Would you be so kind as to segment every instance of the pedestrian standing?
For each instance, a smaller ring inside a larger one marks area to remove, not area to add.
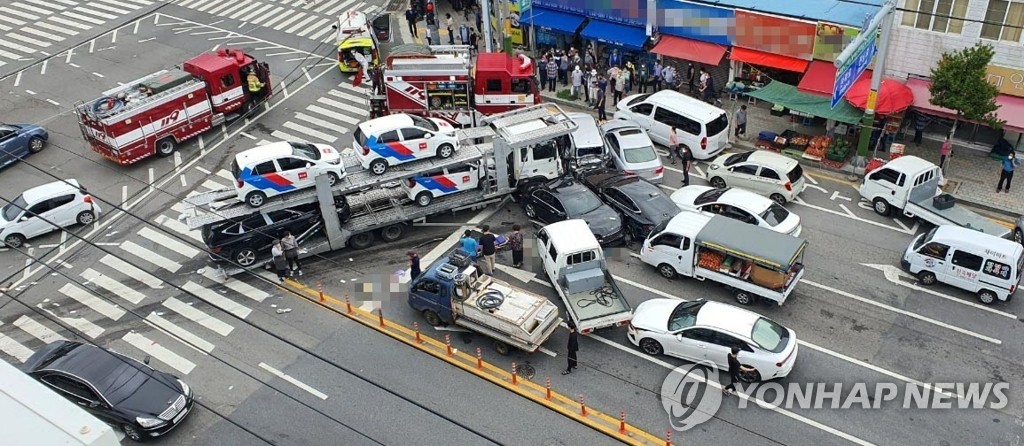
[[[555,92],[556,85],[557,81],[558,71],[558,63],[556,62],[557,58],[555,57],[549,57],[547,68],[547,73],[549,92]]]
[[[470,32],[470,39],[471,55],[476,55],[478,52],[478,34],[475,28]]]
[[[540,62],[538,66],[541,85],[540,90],[543,91],[547,88],[547,74],[548,58],[548,54],[544,53],[541,57]]]
[[[682,163],[682,170],[683,178],[682,183],[684,187],[689,185],[689,172],[694,158],[691,151],[689,147],[682,143],[679,147],[679,156]]]
[[[1002,168],[999,181],[997,187],[997,193],[1001,191],[1008,193],[1009,191],[1015,167],[1021,164],[1020,160],[1015,158],[1015,153],[1012,149],[1002,161]],[[1006,185],[1003,189],[1004,180]]]
[[[569,58],[564,52],[560,51],[558,56],[559,62],[559,79],[563,86],[568,86],[568,80]]]
[[[446,13],[446,27],[448,35],[448,45],[455,45],[454,21],[450,13]]]
[[[676,164],[676,159],[677,155],[682,161],[682,156],[679,150],[679,141],[676,127],[672,127],[672,128],[669,134],[669,159],[672,165]]]
[[[281,241],[285,256],[288,263],[289,271],[289,275],[293,276],[297,270],[299,276],[303,275],[299,258],[298,243],[295,237],[288,230],[284,230]]]
[[[918,113],[915,120],[914,125],[915,132],[914,136],[913,141],[919,147],[923,139],[923,133],[928,124],[928,118],[923,113]]]
[[[949,136],[946,137],[940,149],[940,161],[939,166],[944,172],[945,163],[951,152],[951,148],[952,144]]]
[[[710,103],[715,103],[711,100],[716,97],[715,89],[714,78],[709,75],[704,92],[703,101]]]
[[[607,119],[605,107],[606,98],[606,94],[604,89],[599,87],[597,91],[596,101],[595,108],[597,110],[598,114],[599,121],[603,123]]]
[[[287,262],[282,245],[280,240],[274,240],[271,251],[273,264],[280,282],[284,283],[287,266]]]
[[[524,241],[521,231],[521,226],[516,223],[513,227],[513,231],[509,236],[509,244],[512,256],[513,267],[519,268],[522,267],[524,259],[523,255]]]
[[[738,140],[745,136],[746,132],[747,120],[747,105],[741,105],[740,109],[737,110],[734,115],[734,120],[735,126],[734,135]]]
[[[654,85],[654,92],[660,91],[662,87],[662,74],[663,69],[660,61],[656,61],[654,67],[653,73]]]
[[[472,238],[472,232],[469,230],[465,230],[464,235],[462,239],[460,239],[460,244],[462,251],[463,251],[472,258],[476,258],[478,253],[479,245],[476,239]]]
[[[675,70],[671,67],[665,66],[662,70],[662,78],[664,82],[666,89],[675,89]]]
[[[405,13],[405,16],[407,20],[410,33],[411,33],[412,37],[418,37],[417,29],[416,24],[418,20],[417,13],[413,9],[411,3],[410,5]]]
[[[692,63],[689,63],[687,70],[687,75],[688,94],[693,95],[696,90],[696,70]]]
[[[410,281],[415,280],[421,273],[420,263],[420,259],[418,255],[415,251],[410,250],[405,254],[407,254],[410,272]]]
[[[427,45],[433,45],[433,41],[432,28],[429,24],[426,28],[426,33],[425,37]]]
[[[638,72],[638,93],[646,93],[647,86],[649,74],[647,64],[645,63],[641,63]]]
[[[579,350],[578,341],[578,336],[575,325],[570,321],[568,325],[569,336],[567,348],[567,369],[562,372],[562,375],[567,375],[571,373],[573,369],[577,368],[578,364],[577,357],[577,351]]]
[[[484,261],[487,265],[489,271],[488,275],[492,275],[495,267],[496,243],[496,236],[490,232],[490,228],[488,224],[481,227],[482,233],[479,242]]]
[[[624,83],[624,94],[630,94],[632,89],[632,85],[634,78],[633,73],[634,67],[631,62],[627,62],[626,67],[623,73]]]
[[[618,104],[622,99],[626,83],[626,70],[623,69],[618,71],[613,94],[613,104]]]
[[[753,371],[756,369],[744,366],[738,360],[739,347],[731,347],[731,352],[727,355],[728,365],[728,369],[731,380],[730,384],[729,384],[723,388],[724,393],[733,394],[735,391],[735,383],[741,380],[740,375],[742,373],[748,373]]]
[[[583,73],[578,65],[576,65],[572,74],[572,95],[577,97],[577,99],[583,95],[582,91],[583,81]]]
[[[583,91],[584,99],[587,104],[591,104],[591,94],[590,96],[591,86],[590,88],[592,78],[591,75],[591,69],[588,64],[583,71],[581,89]]]

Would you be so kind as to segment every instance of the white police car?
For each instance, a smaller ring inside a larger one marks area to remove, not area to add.
[[[295,142],[278,142],[239,152],[232,163],[232,174],[236,182],[237,198],[255,208],[263,205],[267,198],[293,191],[314,186],[316,177],[322,174],[328,174],[332,186],[345,175],[340,152],[327,145]]]
[[[458,139],[455,134],[455,128],[446,121],[402,113],[398,113],[366,121],[360,124],[355,131],[353,146],[363,167],[378,175],[384,174],[388,167],[436,156],[442,158],[447,158],[453,155],[458,145]]]
[[[425,173],[406,179],[402,185],[409,199],[424,207],[429,205],[433,199],[468,190],[472,190],[481,186],[481,182],[487,174],[480,167],[480,163],[473,163],[460,166],[441,169]]]

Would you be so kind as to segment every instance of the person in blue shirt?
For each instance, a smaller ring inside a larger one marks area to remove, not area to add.
[[[1015,167],[1021,165],[1021,161],[1015,158],[1015,152],[1011,150],[1006,157],[1002,161],[1002,168],[999,181],[997,185],[997,193],[1001,191],[1004,192],[1009,193],[1009,191]],[[1005,190],[1003,187],[1004,181],[1005,179]]]
[[[479,244],[478,244],[477,240],[472,237],[470,229],[464,232],[464,237],[460,241],[461,249],[472,258],[476,258],[478,251]]]

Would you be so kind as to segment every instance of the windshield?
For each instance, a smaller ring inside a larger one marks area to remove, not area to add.
[[[23,210],[27,208],[27,203],[21,194],[2,208],[2,212],[3,216],[6,221],[14,221]]]
[[[731,155],[730,154],[723,164],[726,166],[731,166],[737,163],[746,161],[753,152],[746,152]]]
[[[696,322],[698,312],[706,302],[702,300],[681,303],[675,308],[669,318],[668,323],[668,331],[673,332],[693,326]]]
[[[710,122],[706,124],[707,132],[707,136],[711,137],[716,135],[720,133],[728,128],[728,119],[725,113],[723,113]]]
[[[603,204],[600,199],[586,188],[581,187],[573,191],[566,191],[567,193],[561,194],[560,199],[564,206],[568,217],[575,217],[589,213],[597,209]]]
[[[789,211],[777,204],[773,202],[760,216],[763,220],[773,227],[778,225],[787,219],[789,215]]]
[[[631,106],[645,100],[652,95],[650,94],[642,94],[644,95],[639,95],[627,104],[627,106]]]
[[[416,115],[409,115],[412,120],[414,125],[421,128],[426,129],[433,131],[438,131],[438,126],[432,121]]]
[[[623,155],[626,163],[644,163],[653,161],[657,159],[657,155],[653,147],[654,146],[642,146],[644,147],[628,148],[623,148]]]
[[[927,233],[923,236],[918,238],[913,247],[913,251],[918,251],[920,247],[929,242],[934,236],[938,228],[939,227],[934,227]]]
[[[798,163],[787,175],[790,181],[794,183],[798,182],[802,177],[802,168]]]
[[[788,330],[775,322],[762,317],[754,323],[751,335],[751,339],[761,348],[773,353],[778,353],[785,350],[789,336]]]
[[[597,146],[593,147],[581,147],[577,148],[577,157],[580,158],[588,156],[598,156],[602,155],[603,151],[603,146]]]
[[[293,155],[304,158],[314,160],[320,160],[320,153],[318,149],[314,146],[306,143],[301,143],[292,142],[288,143],[291,145]]]
[[[700,194],[694,201],[694,205],[700,206],[706,204],[717,201],[729,188],[712,188]]]

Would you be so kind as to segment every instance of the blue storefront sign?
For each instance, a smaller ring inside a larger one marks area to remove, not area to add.
[[[647,23],[647,0],[532,0],[532,6],[567,12],[605,21],[624,24],[644,28]]]

